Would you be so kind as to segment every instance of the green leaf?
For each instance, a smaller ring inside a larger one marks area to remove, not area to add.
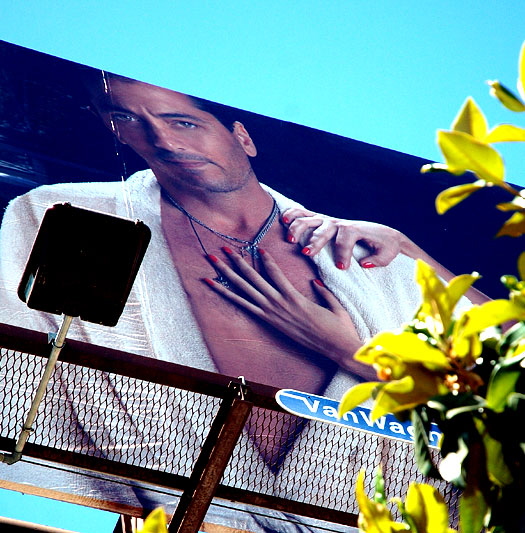
[[[436,204],[436,210],[439,214],[443,214],[448,210],[467,198],[473,193],[486,186],[486,182],[483,180],[478,180],[475,182],[451,187],[443,191],[437,196],[435,204]]]
[[[472,98],[468,97],[453,122],[451,128],[452,130],[466,133],[483,142],[484,141],[488,131],[488,125],[485,116]]]
[[[363,470],[360,470],[356,483],[356,499],[360,510],[358,524],[359,528],[369,533],[391,533],[393,521],[390,512],[386,506],[382,504],[374,502],[367,497],[365,490],[364,479],[365,474]]]
[[[383,386],[385,383],[377,382],[369,382],[356,385],[347,391],[344,394],[339,404],[338,413],[339,419],[347,412],[357,407],[366,400],[371,397],[376,389]]]
[[[518,237],[525,234],[525,214],[521,212],[516,212],[507,220],[497,234],[496,237],[505,236]]]
[[[449,300],[449,304],[452,309],[454,309],[462,296],[468,291],[474,282],[478,280],[481,276],[476,272],[470,274],[466,274],[460,275],[455,277],[449,282],[447,291]]]
[[[488,134],[484,140],[488,144],[500,142],[521,142],[525,141],[525,129],[514,125],[508,124],[502,124],[493,128]]]
[[[414,431],[414,449],[416,461],[418,468],[424,476],[431,477],[440,478],[439,472],[435,466],[432,457],[429,446],[430,442],[428,436],[430,431],[431,425],[430,421],[426,415],[426,412],[419,408],[417,408],[411,411],[411,421]]]
[[[484,524],[486,515],[488,510],[488,506],[481,491],[475,487],[469,487],[469,490],[464,492],[460,499],[460,531],[463,533],[480,533]]]
[[[507,108],[512,111],[517,112],[521,112],[525,111],[525,106],[517,96],[498,81],[496,80],[490,80],[486,82],[491,87],[490,92],[491,96],[496,98]]]
[[[491,375],[488,386],[486,398],[487,402],[487,406],[496,412],[502,412],[506,406],[508,397],[510,394],[515,392],[515,386],[523,371],[523,367],[522,363],[525,359],[525,352],[514,357],[503,359],[496,365]]]
[[[487,144],[479,141],[470,135],[459,131],[438,131],[438,144],[445,158],[447,166],[452,170],[461,171],[469,170],[473,172],[480,178],[490,183],[499,184],[504,183],[505,173],[505,169],[503,160],[500,154],[493,148]]]
[[[164,511],[161,506],[150,513],[144,522],[143,528],[137,531],[137,533],[167,533],[167,525],[166,516]]]
[[[378,467],[376,473],[375,480],[375,484],[374,501],[378,503],[387,504],[387,500],[385,492],[385,483],[384,478],[382,474],[381,467]]]
[[[398,414],[412,409],[427,402],[432,397],[446,393],[447,389],[443,384],[442,379],[437,373],[424,369],[420,364],[408,365],[407,375],[401,379],[385,383],[384,385],[378,392],[371,415],[371,419],[375,420],[388,413]]]
[[[423,261],[419,259],[416,262],[416,280],[422,292],[423,302],[417,314],[418,319],[425,323],[432,335],[436,336],[441,335],[449,329],[455,307],[460,299],[475,281],[480,278],[478,274],[467,275],[467,274],[453,278],[448,285],[445,285],[437,275],[432,267]]]
[[[485,448],[486,455],[487,473],[492,482],[501,487],[511,484],[513,481],[513,477],[504,459],[502,443],[500,441],[492,438],[486,431],[483,436],[483,441]]]
[[[525,409],[523,407],[525,404],[525,394],[519,393],[515,393],[511,395],[510,394],[508,403],[510,408],[515,411],[520,411],[518,412],[523,413]],[[523,417],[521,415],[520,417],[520,421],[521,421]]]
[[[422,402],[410,402],[408,398],[409,393],[413,391],[414,387],[414,380],[410,375],[403,378],[392,382],[385,383],[382,388],[378,390],[374,405],[371,414],[371,419],[376,420],[387,414],[405,410],[413,407]],[[388,391],[384,391],[388,386]]]
[[[452,312],[450,308],[447,296],[447,289],[441,279],[437,275],[432,267],[422,260],[416,259],[416,272],[415,277],[422,294],[423,302],[417,314],[417,318],[425,323],[431,334],[437,336],[442,335],[448,327]]]
[[[392,331],[385,331],[376,335],[370,340],[368,344],[360,348],[353,357],[357,360],[370,365],[377,363],[379,358],[383,355],[391,355],[398,359],[400,363],[419,363],[431,370],[446,370],[450,369],[450,365],[446,355],[436,348],[429,344],[422,334],[417,334],[407,331],[400,332]]]
[[[498,353],[503,356],[509,354],[512,358],[513,351],[516,346],[525,339],[525,322],[520,322],[515,324],[504,333],[501,337],[498,343],[496,348]]]
[[[501,211],[505,212],[514,211],[525,211],[525,199],[520,196],[513,198],[511,202],[506,202],[497,204],[497,208]]]
[[[519,257],[517,263],[519,275],[520,275],[520,279],[525,281],[525,252],[522,252]]]
[[[456,322],[456,327],[461,329],[460,335],[466,337],[476,334],[490,327],[502,324],[511,320],[521,320],[525,319],[525,309],[508,300],[498,299],[473,307],[462,314],[461,319]]]
[[[467,393],[459,394],[447,393],[447,394],[437,397],[432,398],[427,404],[429,408],[440,413],[442,419],[446,419],[450,420],[456,415],[474,410],[477,410],[484,405],[484,399],[472,393]]]
[[[449,519],[447,506],[443,498],[436,488],[426,484],[411,483],[408,488],[405,506],[406,511],[410,516],[415,524],[418,532],[433,533],[446,533],[449,531],[448,526]]]

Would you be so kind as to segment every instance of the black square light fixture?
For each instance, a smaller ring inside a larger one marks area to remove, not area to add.
[[[32,425],[63,346],[69,328],[74,317],[108,326],[115,326],[122,313],[151,237],[151,232],[144,223],[62,203],[53,205],[46,211],[26,265],[18,290],[19,297],[32,309],[62,315],[62,322],[56,335],[52,335],[51,350],[41,379],[22,428],[12,453],[0,453],[0,461],[11,465],[20,460],[24,446],[32,431]]]
[[[87,321],[114,327],[120,318],[151,237],[151,232],[144,223],[62,203],[54,205],[46,211],[19,286],[18,295],[30,308],[50,313],[67,315]]]

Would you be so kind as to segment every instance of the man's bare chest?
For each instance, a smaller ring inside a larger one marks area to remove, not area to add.
[[[219,277],[220,273],[206,256],[214,255],[231,265],[227,255],[221,248],[229,247],[235,254],[242,255],[246,261],[264,277],[268,279],[259,259],[255,258],[238,243],[224,238],[203,227],[189,221],[186,217],[181,217],[174,223],[169,221],[163,222],[163,229],[173,262],[186,292],[191,299],[201,299],[206,302],[211,301],[203,294],[214,294],[213,291],[207,290],[203,280],[207,278],[212,279]],[[300,245],[288,243],[285,238],[286,234],[285,228],[276,220],[258,247],[270,252],[292,285],[305,296],[313,301],[317,301],[311,283],[317,276],[316,268],[312,261],[300,253]],[[211,298],[217,303],[224,298]]]
[[[294,385],[313,392],[321,390],[326,383],[326,366],[331,367],[325,358],[302,347],[278,331],[257,319],[249,312],[237,306],[210,288],[203,280],[217,278],[219,274],[206,256],[211,253],[228,263],[228,255],[222,251],[221,246],[227,246],[239,255],[240,251],[234,243],[226,241],[204,228],[193,228],[186,218],[177,220],[177,224],[162,224],[174,264],[200,329],[218,370],[222,373],[233,376],[244,375],[248,379],[281,387]],[[284,228],[276,221],[259,246],[270,252],[294,287],[312,301],[317,301],[311,282],[317,277],[315,266],[311,261],[300,253],[300,247],[286,242]],[[245,260],[266,277],[259,260],[244,252]]]

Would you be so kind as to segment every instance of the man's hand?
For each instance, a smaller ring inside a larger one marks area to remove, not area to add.
[[[326,308],[311,301],[294,288],[269,253],[260,249],[262,262],[269,281],[252,268],[244,258],[225,247],[223,249],[233,264],[235,270],[225,262],[215,256],[207,256],[214,267],[239,289],[239,294],[210,279],[203,280],[217,292],[237,305],[245,309],[277,329],[306,348],[322,354],[333,360],[343,368],[354,373],[364,379],[371,380],[376,378],[375,372],[369,367],[354,360],[353,355],[362,344],[358,336],[351,318],[336,298],[323,284],[320,280],[311,280],[315,290],[327,304]]]
[[[372,253],[358,260],[362,268],[372,268],[378,266],[386,266],[398,255],[409,240],[404,234],[387,226],[370,222],[339,219],[330,217],[300,208],[291,208],[284,212],[282,216],[283,222],[288,225],[288,231],[287,240],[292,243],[297,243],[304,234],[308,235],[306,244],[302,250],[303,255],[315,256],[329,241],[333,240],[334,260],[337,268],[345,270],[350,267],[354,246],[360,240]]]

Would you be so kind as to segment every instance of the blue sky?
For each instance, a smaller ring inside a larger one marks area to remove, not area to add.
[[[489,96],[485,80],[496,78],[515,88],[518,51],[524,39],[525,5],[522,0],[487,1],[465,0],[418,1],[312,0],[293,1],[259,0],[247,2],[232,0],[189,2],[158,0],[148,10],[140,0],[71,2],[24,0],[2,12],[2,39],[48,53],[267,115],[431,159],[441,158],[434,142],[435,129],[448,127],[466,96],[472,95],[492,122],[525,122],[522,118],[505,110]],[[507,154],[510,182],[525,181],[519,169],[513,166],[517,151],[514,146]]]
[[[474,96],[491,123],[511,122],[525,127],[525,117],[507,111],[488,95],[487,79],[498,79],[515,90],[518,53],[524,38],[525,3],[521,0],[445,0],[435,1],[301,0],[231,0],[190,2],[159,0],[148,5],[142,1],[88,0],[77,2],[26,0],[0,6],[2,40],[241,108],[434,160],[441,160],[434,142],[436,128],[447,128],[467,95]],[[26,496],[14,498],[7,491],[0,491],[0,513],[88,533],[112,532],[116,517],[99,512],[89,518],[76,506],[67,511],[53,502]],[[525,185],[525,177],[520,164],[525,146],[503,146],[509,181]],[[36,515],[49,506],[47,519]]]

